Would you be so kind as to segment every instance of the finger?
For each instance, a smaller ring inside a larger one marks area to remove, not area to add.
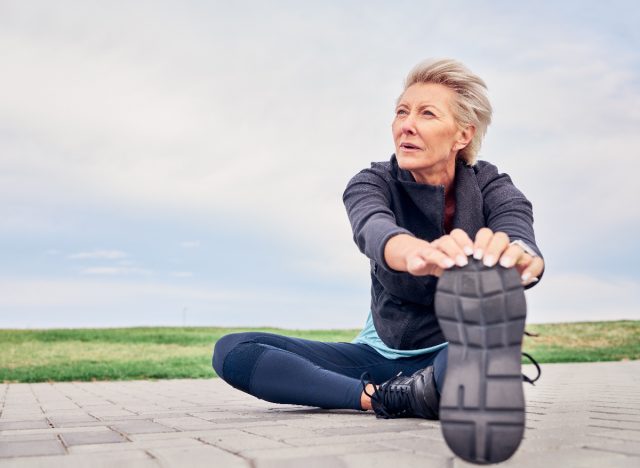
[[[436,248],[432,248],[422,254],[424,259],[435,267],[446,269],[453,267],[455,265],[454,261],[445,254]]]
[[[466,256],[461,246],[455,241],[453,237],[449,235],[445,235],[430,244],[444,253],[450,258],[455,261],[456,265],[461,267],[467,265],[468,261]]]
[[[461,229],[457,228],[451,231],[450,235],[462,249],[465,255],[469,256],[473,254],[473,241],[469,237],[466,232]]]
[[[510,245],[502,254],[499,261],[500,265],[505,268],[510,268],[517,264],[520,259],[525,253],[521,246],[515,245]]]
[[[509,246],[509,237],[503,232],[496,232],[490,240],[483,258],[483,264],[488,267],[492,267],[495,265],[502,254]]]
[[[413,275],[418,276],[428,275],[429,274],[427,262],[419,256],[415,256],[407,259],[407,272]]]
[[[421,276],[432,275],[443,272],[441,271],[453,266],[454,262],[443,253],[434,248],[412,255],[407,261],[407,271],[414,276]]]
[[[541,274],[544,267],[544,261],[539,257],[534,257],[531,262],[529,266],[524,270],[521,276],[522,281],[524,285],[537,281],[540,274]]]
[[[493,232],[488,228],[482,228],[477,232],[474,244],[474,252],[473,257],[478,260],[482,259],[487,246],[489,242],[493,235]]]
[[[526,268],[530,265],[533,258],[535,258],[526,253],[524,253],[517,262],[516,264],[516,268],[518,272],[522,275],[522,274]]]

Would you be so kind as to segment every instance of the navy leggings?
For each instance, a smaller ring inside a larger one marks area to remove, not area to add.
[[[437,389],[441,392],[447,363],[447,347],[434,352],[410,358],[388,359],[381,355],[368,345],[341,342],[329,343],[258,332],[249,332],[225,335],[216,343],[213,358],[213,367],[219,376],[234,387],[264,400],[277,403],[305,405],[331,409],[361,409],[360,398],[362,391],[360,376],[367,371],[375,383],[382,383],[402,371],[406,376],[433,364]]]

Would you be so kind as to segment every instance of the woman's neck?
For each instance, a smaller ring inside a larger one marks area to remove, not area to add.
[[[444,167],[434,168],[430,168],[427,170],[410,171],[416,182],[431,185],[443,185],[445,190],[445,194],[449,194],[452,189],[455,177],[455,170],[456,166],[455,161],[455,157],[450,161],[448,161]]]

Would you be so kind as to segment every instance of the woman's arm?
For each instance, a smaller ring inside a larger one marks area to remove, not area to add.
[[[397,225],[395,216],[391,208],[391,195],[386,181],[371,169],[365,169],[352,178],[344,192],[343,199],[353,231],[354,240],[361,252],[387,270],[407,271],[415,275],[441,274],[442,269],[450,268],[455,263],[446,254],[432,246],[429,242],[416,238],[411,232]]]
[[[533,226],[533,213],[531,204],[520,190],[516,188],[508,175],[499,173],[495,166],[484,161],[479,161],[475,167],[477,180],[483,196],[484,217],[488,226],[477,233],[474,245],[474,258],[483,259],[486,266],[492,266],[498,262],[505,267],[515,266],[520,272],[524,283],[532,286],[541,276],[544,270],[544,262],[541,252],[536,243]],[[529,255],[520,245],[510,244],[514,241],[523,241],[536,255]]]

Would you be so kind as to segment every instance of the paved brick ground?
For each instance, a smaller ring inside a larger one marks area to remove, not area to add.
[[[201,466],[262,468],[279,467],[456,467],[471,466],[454,457],[443,441],[438,423],[418,419],[378,420],[370,414],[351,411],[325,411],[313,408],[270,404],[240,393],[218,379],[192,380],[35,384],[0,384],[0,467],[134,467]],[[527,386],[527,431],[520,449],[504,467],[640,467],[640,361],[613,363],[544,365],[542,378],[535,387]]]

